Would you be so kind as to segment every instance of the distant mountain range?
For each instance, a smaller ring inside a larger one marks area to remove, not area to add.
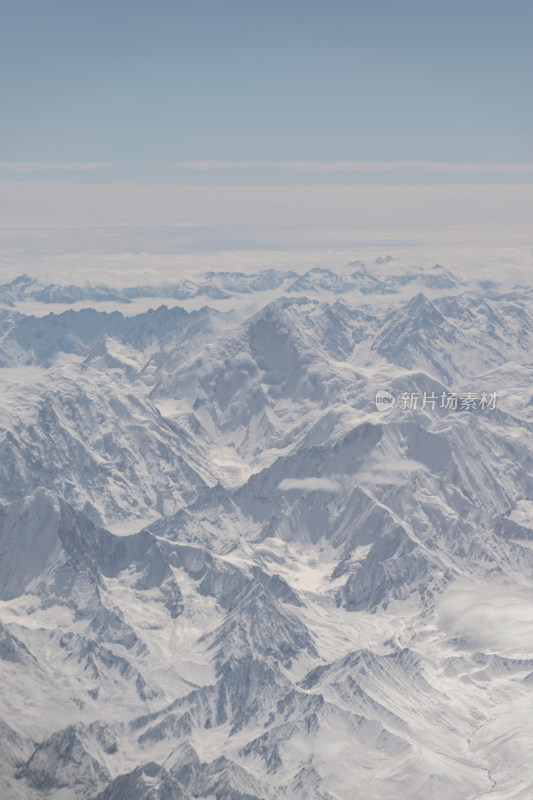
[[[452,289],[465,285],[463,281],[439,265],[425,271],[419,268],[411,272],[397,275],[376,274],[376,268],[389,262],[379,258],[371,272],[362,262],[354,262],[355,271],[340,275],[329,269],[315,267],[300,275],[294,271],[267,269],[251,274],[239,272],[207,272],[198,280],[187,280],[155,286],[147,285],[118,289],[103,285],[86,286],[47,284],[27,275],[21,275],[8,283],[0,285],[0,304],[8,306],[31,300],[49,304],[53,303],[72,304],[79,302],[111,302],[128,304],[133,300],[141,298],[164,298],[182,300],[203,296],[208,300],[228,299],[235,295],[242,295],[282,289],[285,294],[308,293],[315,294],[326,291],[335,294],[357,291],[364,295],[371,294],[395,294],[402,287],[413,283],[420,288],[435,289]]]

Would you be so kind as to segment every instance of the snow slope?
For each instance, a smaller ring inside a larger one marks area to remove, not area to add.
[[[351,264],[342,274],[320,267],[305,272],[208,273],[193,285],[124,288],[43,286],[26,275],[0,288],[0,662],[0,778],[8,798],[135,800],[179,798],[332,800],[530,798],[533,794],[531,706],[533,697],[533,387],[531,290],[465,281],[441,268],[400,270],[386,258],[373,265]],[[68,304],[115,300],[126,307],[135,297],[181,297],[206,301],[200,310],[161,306],[140,314],[69,308]],[[497,393],[496,407],[446,406],[439,399],[452,393]],[[25,314],[24,304],[63,303],[62,313]],[[384,412],[374,403],[377,390],[389,391],[397,401]],[[417,394],[417,407],[403,408],[401,394]],[[438,399],[433,405],[420,402],[425,393]]]

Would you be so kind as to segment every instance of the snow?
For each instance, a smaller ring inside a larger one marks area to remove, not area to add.
[[[529,500],[519,500],[514,508],[509,515],[509,519],[526,528],[533,529],[533,501]]]
[[[533,290],[523,269],[524,288],[515,289],[493,269],[493,286],[482,285],[469,263],[440,267],[406,258],[329,265],[325,259],[293,268],[237,269],[227,264],[170,284],[89,287],[50,285],[29,278],[0,287],[5,307],[0,312],[0,719],[0,778],[14,798],[95,797],[106,786],[136,796],[231,797],[349,800],[355,785],[365,798],[527,798],[533,793],[530,710],[533,687],[532,403]],[[377,391],[499,391],[495,411],[402,410],[399,405],[382,415],[373,402]]]

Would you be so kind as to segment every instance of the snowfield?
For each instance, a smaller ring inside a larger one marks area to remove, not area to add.
[[[531,800],[533,787],[533,287],[481,281],[439,267],[424,269],[381,258],[371,265],[354,262],[344,270],[209,272],[193,281],[124,288],[44,284],[26,275],[0,287],[0,792],[5,800],[354,800]],[[374,401],[378,390],[391,392],[396,403],[383,412]],[[152,306],[141,313],[126,313],[140,299]],[[495,397],[493,406],[481,407],[481,394]],[[440,401],[456,394],[458,407]],[[469,392],[476,402],[460,403]]]

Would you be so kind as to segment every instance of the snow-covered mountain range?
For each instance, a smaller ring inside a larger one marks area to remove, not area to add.
[[[224,800],[476,800],[480,798],[527,800],[533,796],[533,308],[531,287],[489,283],[440,268],[400,267],[385,257],[368,266],[355,261],[340,274],[321,266],[299,273],[268,268],[255,274],[210,272],[194,281],[128,288],[61,286],[22,276],[0,288],[0,783],[8,800],[191,800],[197,798]],[[396,400],[383,412],[375,402],[381,389]],[[127,310],[139,298],[157,301],[143,313]]]
[[[82,286],[47,283],[24,274],[7,283],[0,285],[0,304],[9,306],[21,301],[35,300],[47,304],[55,303],[70,304],[81,301],[129,304],[135,299],[156,297],[185,300],[200,296],[213,300],[226,299],[236,295],[258,294],[265,291],[282,289],[289,294],[326,291],[339,294],[357,290],[363,294],[396,294],[402,286],[414,284],[432,289],[452,289],[464,282],[437,264],[429,271],[418,268],[399,274],[383,274],[377,275],[360,262],[352,262],[346,275],[340,275],[327,268],[315,267],[300,275],[294,271],[268,268],[253,274],[238,272],[207,272],[198,280],[186,279],[157,286],[149,285],[115,288],[104,285]],[[384,259],[378,258],[374,266],[389,264],[393,259],[389,256]]]

